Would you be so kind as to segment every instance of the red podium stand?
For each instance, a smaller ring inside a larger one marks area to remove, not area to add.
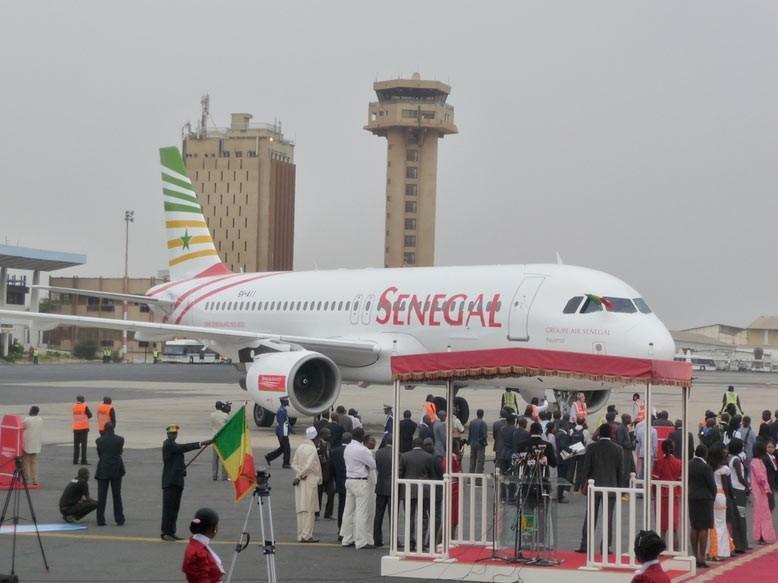
[[[0,424],[0,490],[6,490],[10,489],[13,475],[16,467],[15,463],[15,459],[23,455],[23,417],[15,415],[4,415]],[[22,487],[21,483],[17,483],[15,487]]]

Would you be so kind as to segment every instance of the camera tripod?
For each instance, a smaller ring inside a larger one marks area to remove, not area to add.
[[[15,564],[17,533],[17,529],[20,518],[20,503],[21,491],[22,487],[26,496],[30,516],[35,528],[36,535],[45,569],[49,572],[49,567],[38,528],[38,525],[27,483],[22,470],[22,457],[14,458],[15,467],[0,516],[0,528],[6,520],[9,507],[13,497],[12,513],[11,519],[13,523],[11,566],[9,581],[13,582],[18,580],[15,573]]]
[[[275,559],[275,542],[270,495],[269,474],[261,470],[257,474],[257,482],[245,518],[241,534],[234,551],[229,571],[225,583],[230,583],[239,553],[246,549],[250,543],[251,537],[248,531],[248,525],[255,501],[259,507],[260,534],[262,542],[262,552],[265,557],[268,583],[277,583],[277,577]],[[269,539],[266,535],[265,511],[267,515]]]

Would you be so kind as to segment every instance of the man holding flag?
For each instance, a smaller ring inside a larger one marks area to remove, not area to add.
[[[163,461],[162,484],[163,496],[161,530],[161,539],[170,542],[184,539],[176,536],[176,523],[185,482],[186,468],[184,457],[184,453],[200,448],[204,448],[212,442],[210,440],[181,444],[175,443],[181,426],[173,423],[166,428],[167,438],[163,443],[162,449]]]
[[[253,492],[256,485],[256,474],[251,442],[246,419],[246,407],[245,402],[243,407],[238,410],[224,425],[213,438],[214,447],[232,484],[236,503]]]

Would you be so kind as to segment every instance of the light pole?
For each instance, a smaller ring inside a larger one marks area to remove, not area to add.
[[[126,210],[124,215],[125,225],[125,249],[124,272],[124,281],[123,290],[125,294],[128,294],[128,255],[129,233],[129,223],[134,221],[134,211],[130,210]],[[127,363],[127,331],[125,328],[122,333],[122,361]],[[128,304],[127,300],[124,300],[123,305],[123,320],[127,321],[128,315]]]

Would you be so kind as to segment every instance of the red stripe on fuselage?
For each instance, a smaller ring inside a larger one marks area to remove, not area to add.
[[[191,289],[184,292],[181,296],[177,298],[173,308],[174,312],[184,300],[192,294],[199,290],[203,288],[231,278],[240,277],[246,274],[231,274],[226,276],[225,276],[214,279],[196,286]]]
[[[226,285],[211,291],[202,295],[186,306],[176,320],[174,324],[180,324],[185,314],[193,307],[205,299],[224,290],[253,281],[281,274],[282,272],[271,273],[256,275],[240,281],[230,283]]]
[[[165,284],[152,292],[147,292],[146,296],[152,297],[156,296],[162,292],[171,288],[175,286],[195,282],[195,279],[182,279],[184,280],[179,280]],[[222,280],[230,276],[221,276],[223,277],[215,278],[208,283],[214,283]]]

